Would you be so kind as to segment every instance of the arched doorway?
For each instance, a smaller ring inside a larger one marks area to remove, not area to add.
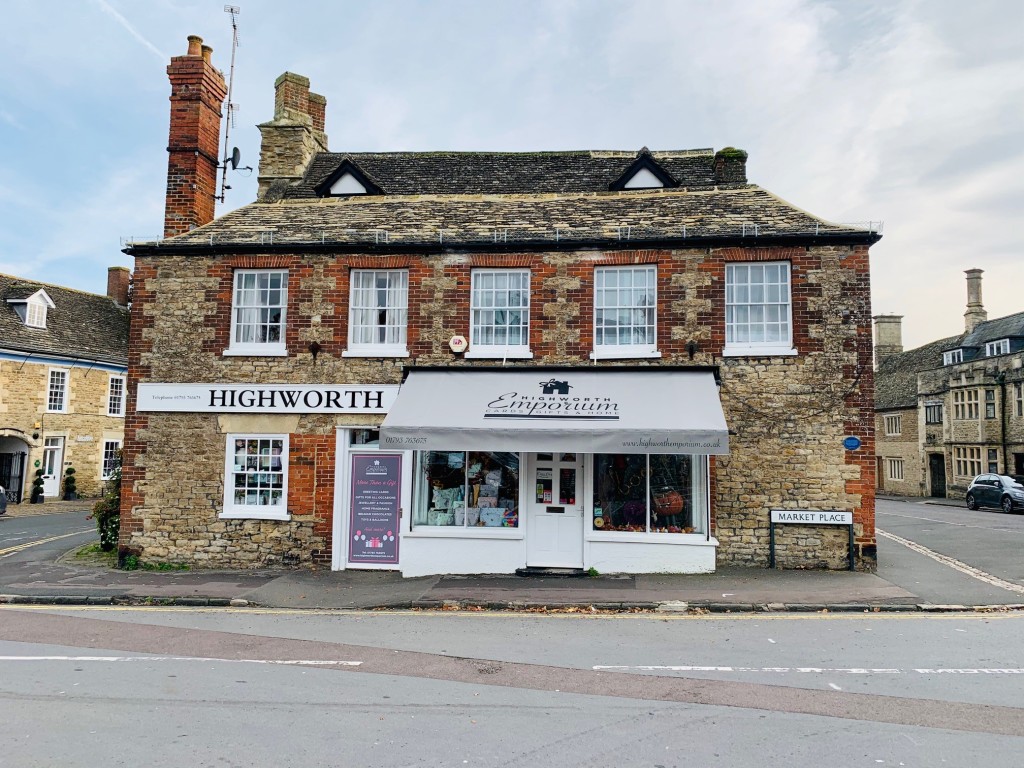
[[[22,501],[25,488],[28,456],[30,448],[25,438],[19,437],[20,431],[11,429],[0,429],[0,485],[4,489],[9,503],[18,503]]]

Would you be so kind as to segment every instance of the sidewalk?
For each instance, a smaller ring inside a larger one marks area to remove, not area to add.
[[[158,604],[201,606],[253,606],[284,609],[384,609],[621,611],[710,612],[814,611],[846,612],[1024,610],[1024,594],[984,583],[917,553],[881,549],[878,572],[770,570],[761,568],[721,567],[715,573],[694,575],[664,574],[579,576],[449,575],[405,579],[397,572],[349,570],[169,571],[122,571],[77,561],[66,555],[53,562],[0,558],[0,603],[89,605]],[[90,510],[91,500],[14,506],[15,515]]]

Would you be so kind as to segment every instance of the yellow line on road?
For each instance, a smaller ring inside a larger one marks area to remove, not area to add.
[[[73,536],[77,536],[83,533],[89,532],[90,528],[77,532],[55,536],[43,539],[33,541],[3,549],[0,549],[0,558],[5,557],[28,548]]]

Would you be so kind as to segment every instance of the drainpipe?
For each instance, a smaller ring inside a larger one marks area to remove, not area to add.
[[[1003,458],[1003,475],[1010,475],[1009,462],[1007,452],[1006,429],[1006,376],[1005,371],[1001,371],[996,375],[996,380],[1000,388],[1000,416],[1001,438],[1001,446]]]

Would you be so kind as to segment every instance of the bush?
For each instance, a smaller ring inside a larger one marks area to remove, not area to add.
[[[94,505],[92,516],[95,520],[100,539],[100,547],[102,551],[108,552],[114,549],[117,545],[119,534],[121,494],[121,455],[118,451],[112,472],[104,487],[104,497]]]
[[[75,474],[75,469],[72,467],[68,467],[65,472],[64,485],[64,500],[73,500],[77,499],[77,492]]]

